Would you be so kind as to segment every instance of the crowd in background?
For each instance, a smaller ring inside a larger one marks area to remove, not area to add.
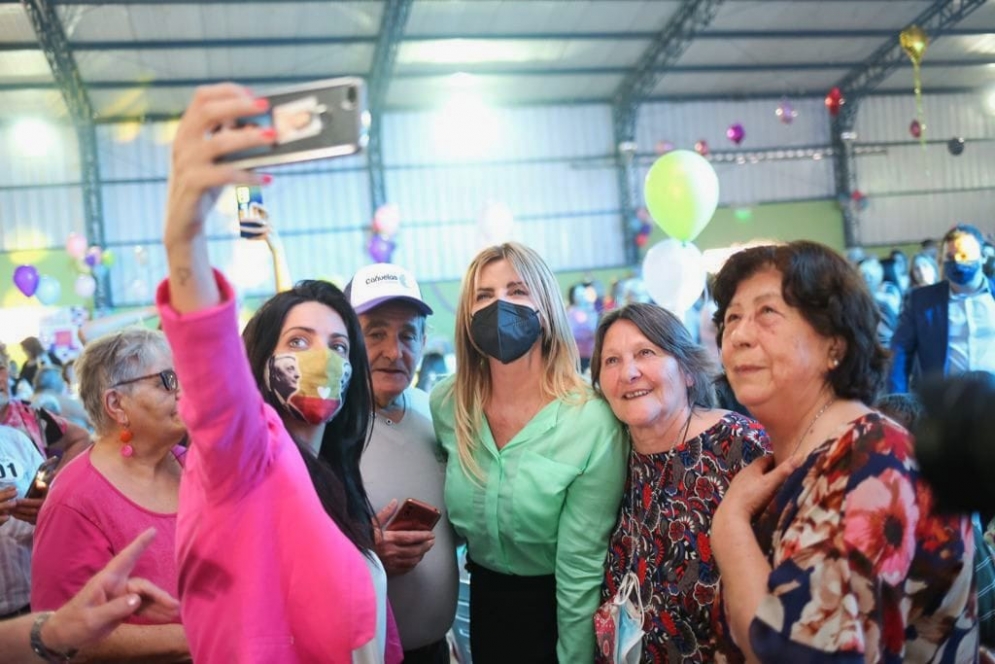
[[[21,344],[29,359],[17,374],[0,347],[0,617],[0,644],[9,637],[48,661],[90,661],[397,662],[442,664],[455,656],[449,637],[461,596],[457,543],[466,545],[470,654],[474,662],[978,661],[980,645],[995,646],[995,582],[990,531],[979,515],[940,513],[916,462],[911,432],[920,413],[911,390],[928,376],[995,372],[995,249],[975,228],[961,224],[909,260],[899,251],[883,259],[803,241],[748,248],[728,258],[695,308],[681,317],[649,302],[636,280],[625,280],[606,293],[593,279],[562,291],[542,255],[512,242],[481,250],[465,272],[456,312],[454,367],[440,353],[425,353],[429,307],[413,274],[391,263],[363,267],[342,290],[322,280],[288,284],[259,308],[240,336],[233,288],[211,265],[204,234],[205,205],[222,183],[266,184],[270,177],[220,166],[216,155],[273,143],[272,131],[248,126],[204,137],[267,103],[235,85],[201,89],[177,129],[163,238],[170,272],[155,295],[163,331],[129,327],[91,338],[77,362],[63,365],[32,337]],[[108,619],[89,620],[117,598],[128,604]],[[55,477],[34,475],[49,456]]]

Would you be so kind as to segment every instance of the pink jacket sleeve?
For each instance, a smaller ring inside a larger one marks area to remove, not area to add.
[[[403,648],[391,605],[389,600],[387,600],[387,626],[385,650],[385,664],[400,664],[403,660]]]
[[[211,308],[182,315],[171,307],[168,280],[162,282],[157,291],[157,303],[163,328],[174,354],[174,365],[182,390],[179,408],[190,435],[191,447],[187,465],[197,465],[205,493],[215,500],[236,499],[252,488],[269,468],[277,449],[276,443],[285,434],[278,416],[263,400],[256,386],[238,330],[234,291],[219,271],[214,271],[223,302]]]

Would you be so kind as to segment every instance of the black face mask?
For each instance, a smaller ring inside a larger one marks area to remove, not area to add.
[[[528,352],[542,333],[537,312],[528,306],[516,304],[503,300],[497,300],[474,314],[470,326],[470,336],[478,348],[487,355],[505,364],[515,361]]]

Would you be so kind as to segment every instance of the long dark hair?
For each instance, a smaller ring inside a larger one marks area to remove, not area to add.
[[[297,441],[318,496],[325,510],[347,537],[362,551],[370,550],[374,543],[372,524],[374,513],[363,484],[360,472],[360,459],[369,435],[373,392],[368,360],[361,327],[357,316],[341,291],[327,281],[305,280],[297,283],[291,290],[277,294],[264,303],[244,329],[243,338],[254,379],[265,400],[283,416],[283,412],[275,398],[264,389],[264,367],[275,351],[284,322],[291,309],[300,304],[313,301],[326,305],[339,314],[345,323],[350,342],[349,359],[352,366],[352,375],[341,411],[326,426],[317,459]]]

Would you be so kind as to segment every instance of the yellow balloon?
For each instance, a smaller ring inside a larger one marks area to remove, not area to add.
[[[900,33],[900,43],[901,47],[915,65],[921,64],[925,52],[929,43],[929,39],[924,30],[915,24],[907,28]]]

